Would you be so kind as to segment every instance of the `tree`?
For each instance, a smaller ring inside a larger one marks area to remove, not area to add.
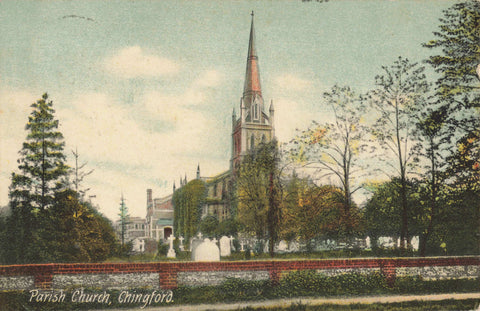
[[[23,202],[28,203],[34,209],[44,209],[48,207],[52,204],[55,192],[65,186],[65,178],[68,172],[68,167],[65,163],[65,156],[63,152],[64,145],[62,132],[57,131],[60,122],[54,118],[53,102],[48,100],[48,96],[45,92],[41,99],[31,105],[33,110],[29,117],[25,128],[29,132],[20,152],[20,157],[18,160],[20,173],[12,173],[12,183],[10,189],[10,199],[13,207],[15,207]]]
[[[366,234],[370,237],[373,249],[377,247],[377,242],[379,237],[385,236],[397,238],[401,236],[401,224],[398,220],[401,216],[403,212],[402,192],[401,181],[399,178],[394,178],[387,182],[370,186],[373,192],[372,196],[368,201],[364,208],[364,219],[366,226]],[[416,185],[409,181],[407,196],[407,201],[409,214],[407,216],[409,219],[411,233],[416,233],[420,232],[421,228],[420,218],[423,216],[419,214],[424,210],[420,208],[420,199],[418,196],[419,191]]]
[[[75,167],[72,169],[74,177],[74,182],[73,182],[75,189],[75,190],[81,199],[84,200],[84,197],[86,193],[86,192],[91,189],[81,189],[81,184],[86,176],[92,174],[94,170],[93,169],[88,171],[88,172],[83,171],[87,163],[88,162],[85,162],[79,165],[78,161],[79,157],[79,154],[77,148],[74,152],[72,149],[72,153],[75,159]]]
[[[44,245],[41,250],[40,257],[46,262],[95,262],[105,260],[108,256],[114,252],[116,244],[115,234],[112,226],[109,220],[99,213],[87,203],[82,203],[78,200],[76,191],[71,190],[67,190],[56,193],[54,204],[48,210],[44,211],[44,227],[42,240]]]
[[[239,222],[243,225],[244,230],[255,235],[258,239],[269,238],[269,254],[274,257],[274,245],[278,238],[278,231],[280,220],[280,204],[282,193],[282,189],[280,179],[281,171],[279,168],[279,152],[276,140],[274,140],[268,143],[262,143],[256,148],[250,150],[241,163],[236,182],[238,189],[238,209],[237,214]]]
[[[425,68],[404,58],[400,57],[390,67],[382,66],[384,73],[375,77],[377,88],[369,93],[372,105],[380,115],[372,127],[372,134],[386,153],[387,163],[395,172],[394,176],[398,176],[400,183],[400,199],[402,206],[400,236],[400,246],[403,250],[410,242],[410,236],[408,228],[408,203],[407,199],[408,185],[408,169],[413,163],[414,150],[412,148],[412,141],[416,109],[426,101],[424,97],[429,88],[424,72]]]
[[[6,250],[5,259],[7,263],[27,263],[39,261],[38,255],[42,242],[39,235],[42,224],[42,212],[53,205],[55,193],[65,187],[68,170],[63,152],[64,145],[62,133],[58,131],[59,121],[55,119],[53,105],[45,92],[41,99],[31,105],[32,110],[25,128],[28,132],[26,139],[19,154],[19,173],[12,173],[12,180],[9,191],[11,214],[6,221],[7,229],[5,233],[4,246]]]
[[[415,148],[419,159],[418,162],[423,164],[423,168],[420,173],[421,193],[424,198],[423,202],[424,212],[423,211],[425,225],[420,237],[420,241],[419,250],[420,256],[425,256],[427,249],[430,245],[429,240],[436,225],[440,201],[444,199],[446,175],[445,172],[448,163],[445,158],[448,153],[451,146],[451,136],[445,125],[447,116],[445,106],[438,106],[433,102],[421,109],[414,133],[417,144]]]
[[[318,178],[322,179],[334,175],[340,183],[345,199],[345,213],[349,212],[353,205],[352,195],[361,187],[352,185],[354,177],[361,171],[359,154],[365,147],[364,138],[367,132],[365,126],[362,122],[362,118],[365,112],[365,107],[361,98],[348,86],[339,86],[335,85],[330,92],[324,92],[324,99],[334,112],[334,122],[319,124],[314,121],[309,129],[303,131],[291,141],[290,155],[306,167],[318,169],[319,174]]]
[[[436,38],[423,45],[431,49],[442,49],[442,54],[429,57],[427,61],[441,76],[436,83],[436,92],[442,99],[451,103],[449,114],[465,108],[480,107],[480,92],[478,76],[476,70],[480,63],[480,51],[479,47],[480,37],[480,2],[476,1],[464,1],[455,4],[444,11],[444,15],[440,20],[441,23],[439,31],[433,33]],[[458,126],[463,126],[459,122]]]
[[[125,237],[127,226],[129,222],[129,217],[128,208],[125,203],[125,200],[122,193],[120,206],[119,210],[119,212],[121,231],[121,244],[123,248],[125,244]]]
[[[286,194],[282,211],[282,237],[288,239],[298,237],[306,241],[319,237],[340,240],[349,239],[361,230],[361,218],[357,209],[353,205],[351,210],[347,213],[345,198],[342,189],[331,185],[317,186],[312,182],[305,179],[300,179],[294,175],[286,185]]]
[[[452,227],[472,228],[470,232],[456,241],[451,242],[448,247],[450,251],[469,239],[465,237],[479,237],[478,227],[480,222],[479,213],[480,208],[475,199],[478,195],[478,165],[477,160],[480,153],[480,140],[478,107],[480,107],[480,86],[479,81],[480,65],[480,51],[479,47],[480,35],[480,1],[464,1],[455,4],[443,12],[438,31],[434,32],[435,39],[423,45],[440,53],[431,57],[426,61],[441,75],[436,82],[435,90],[437,101],[446,107],[446,117],[445,126],[452,140],[452,153],[444,155],[448,162],[445,179],[448,185],[447,203],[441,213]],[[471,220],[473,216],[474,224],[462,226],[466,219]],[[443,226],[440,230],[453,232]],[[478,239],[477,246],[471,248],[480,249]],[[455,226],[453,219],[459,222]]]

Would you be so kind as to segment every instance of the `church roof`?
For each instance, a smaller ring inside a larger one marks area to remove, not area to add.
[[[257,53],[256,55],[255,40],[254,19],[253,10],[252,13],[252,17],[250,34],[248,51],[246,71],[245,81],[244,88],[244,97],[249,97],[253,98],[255,94],[259,94],[261,97],[261,91],[260,76],[258,60]]]

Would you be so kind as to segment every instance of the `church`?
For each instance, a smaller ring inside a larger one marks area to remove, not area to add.
[[[230,169],[211,177],[201,176],[199,164],[197,168],[196,179],[204,181],[207,188],[207,196],[201,209],[201,220],[207,216],[214,216],[221,222],[233,217],[229,197],[230,190],[235,173],[246,154],[260,144],[271,141],[275,136],[273,100],[268,107],[268,111],[262,95],[259,64],[255,41],[254,15],[252,11],[251,25],[248,46],[243,94],[240,99],[238,116],[234,107],[232,115],[231,150]],[[174,218],[173,194],[162,198],[152,199],[152,189],[147,189],[147,208],[145,237],[157,240],[166,240],[170,235],[175,233]],[[173,187],[173,193],[187,184],[187,176],[180,180],[179,188]]]

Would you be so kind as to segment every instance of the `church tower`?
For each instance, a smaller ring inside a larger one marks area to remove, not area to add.
[[[248,151],[255,148],[261,143],[270,142],[274,137],[274,114],[273,101],[269,107],[268,114],[266,114],[264,100],[262,94],[259,65],[255,42],[254,15],[252,10],[252,16],[247,58],[246,70],[243,94],[240,101],[240,115],[238,118],[234,109],[232,116],[232,149],[231,168],[234,172],[238,167],[241,161]]]

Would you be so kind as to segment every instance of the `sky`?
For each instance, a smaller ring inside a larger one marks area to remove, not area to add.
[[[374,87],[374,77],[381,72],[381,66],[392,64],[399,55],[418,62],[439,51],[432,51],[420,46],[434,38],[433,31],[437,31],[442,11],[456,2],[449,0],[331,0],[327,3],[277,0],[251,1],[175,1],[100,1],[23,1],[1,0],[0,5],[0,207],[7,204],[11,173],[17,170],[18,153],[26,136],[25,125],[31,110],[30,105],[47,92],[53,104],[66,143],[65,150],[69,165],[74,165],[72,150],[78,150],[80,163],[86,163],[85,170],[95,170],[82,182],[93,202],[112,221],[118,218],[120,199],[123,193],[131,216],[146,217],[146,189],[152,189],[154,198],[171,194],[174,181],[178,187],[180,178],[194,179],[198,163],[203,176],[213,176],[228,169],[231,152],[231,117],[233,107],[238,113],[244,79],[252,9],[255,14],[256,42],[263,96],[266,103],[274,100],[276,135],[280,142],[286,142],[295,136],[295,129],[306,129],[313,119],[320,122],[331,120],[332,113],[322,101],[322,94],[335,84],[349,85],[360,93]]]

